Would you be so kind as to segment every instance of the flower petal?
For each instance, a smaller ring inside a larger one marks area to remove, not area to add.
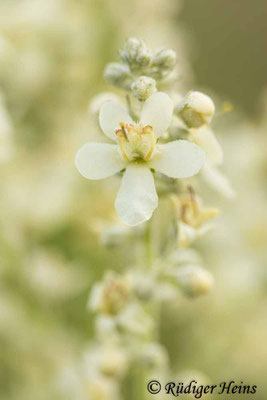
[[[134,122],[126,110],[119,104],[112,101],[106,101],[102,106],[100,110],[99,118],[99,122],[102,130],[107,136],[113,140],[116,140],[116,136],[115,131],[120,128],[120,124],[121,122],[130,124]]]
[[[148,125],[152,126],[156,137],[158,137],[164,133],[168,129],[170,125],[173,112],[173,105],[172,101],[168,95],[161,92],[157,92],[149,97],[144,104],[142,109],[141,118],[140,122],[145,126]]]
[[[123,221],[127,224],[133,226],[143,222],[151,218],[153,212],[158,204],[158,197],[155,188],[153,175],[147,166],[138,164],[129,164],[123,176],[119,192],[115,202],[115,209]]]
[[[214,165],[218,165],[222,163],[223,159],[223,153],[221,145],[220,145],[212,131],[208,128],[204,127],[206,128],[195,129],[197,130],[192,131],[191,135],[190,135],[193,142],[199,146],[205,151],[206,155],[210,162]]]
[[[225,197],[230,199],[234,198],[236,194],[229,181],[225,175],[214,166],[207,162],[206,162],[201,172],[201,175],[205,181],[209,184],[209,186],[216,190],[219,193]]]
[[[159,146],[159,153],[153,158],[149,164],[151,168],[154,168],[158,171],[170,177],[175,178],[185,178],[190,177],[198,173],[200,169],[204,163],[205,159],[205,153],[201,148],[194,144],[188,141],[184,140],[179,140],[171,142]]]
[[[77,168],[82,175],[88,179],[100,179],[108,177],[113,175],[118,172],[125,167],[125,162],[122,158],[120,154],[118,145],[115,145],[103,143],[88,143],[81,147],[78,152],[75,159],[75,164]]]

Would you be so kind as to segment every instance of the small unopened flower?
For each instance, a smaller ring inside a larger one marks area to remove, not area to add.
[[[162,346],[157,343],[153,342],[149,342],[151,343],[146,343],[142,349],[141,350],[141,360],[144,364],[150,370],[160,369],[164,369],[167,366],[168,362],[168,356],[166,351]]]
[[[83,387],[84,389],[83,394],[84,392],[84,399],[95,400],[120,400],[119,390],[119,386],[117,382],[111,379],[104,377],[100,375],[94,375],[88,378],[84,383]]]
[[[123,376],[126,371],[128,366],[126,353],[120,348],[114,344],[109,344],[107,342],[97,345],[93,346],[86,352],[84,356],[85,362],[85,366],[89,374],[98,373],[114,379],[119,379]]]
[[[156,286],[155,274],[149,273],[148,272],[148,271],[143,272],[143,273],[137,270],[133,270],[128,276],[129,276],[133,290],[134,293],[137,298],[143,301],[151,300],[154,294]]]
[[[138,303],[132,303],[117,317],[117,324],[120,331],[130,335],[134,335],[142,337],[149,337],[153,331],[155,327],[154,328],[154,323],[151,315],[144,311],[144,308]]]
[[[117,144],[95,143],[87,143],[77,153],[75,162],[80,174],[89,179],[102,179],[125,170],[119,192],[115,202],[115,209],[123,221],[129,225],[135,225],[150,219],[158,203],[158,197],[155,188],[152,169],[173,178],[183,178],[190,177],[198,173],[205,160],[205,154],[201,148],[187,140],[179,140],[163,144],[158,144],[157,139],[166,132],[170,124],[173,110],[172,102],[166,93],[156,92],[145,101],[142,109],[140,121],[136,124],[124,108],[114,102],[107,102],[102,106],[99,117],[100,125],[103,131],[110,139],[114,140]]]
[[[176,53],[174,50],[170,49],[161,49],[153,56],[152,65],[154,67],[156,66],[157,68],[165,70],[171,70],[175,67],[176,63]]]
[[[178,105],[175,111],[182,119],[189,128],[198,128],[206,124],[210,123],[215,111],[215,107],[212,99],[208,96],[200,92],[192,91],[186,97],[180,105]]]
[[[214,281],[213,277],[208,271],[197,265],[187,265],[177,269],[177,279],[182,290],[188,295],[193,297],[205,294],[209,292],[213,288]]]
[[[150,63],[151,58],[151,54],[149,49],[146,45],[144,41],[136,38],[129,38],[126,43],[123,50],[120,53],[120,57],[123,62],[128,64],[130,66],[131,70],[141,69],[148,66]]]
[[[124,277],[111,272],[106,275],[105,279],[101,282],[96,284],[93,288],[90,296],[88,305],[91,310],[105,314],[110,315],[116,315],[124,309],[128,302],[131,290],[130,288],[129,281]]]
[[[144,101],[148,99],[152,94],[156,92],[156,81],[152,78],[146,76],[142,76],[138,78],[132,83],[131,88],[133,95],[140,101]]]
[[[131,74],[131,73],[128,66],[120,63],[108,63],[104,71],[104,77],[109,84],[128,90],[130,89],[132,81]]]

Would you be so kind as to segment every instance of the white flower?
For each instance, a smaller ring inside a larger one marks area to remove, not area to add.
[[[77,153],[75,162],[80,174],[89,179],[100,179],[108,177],[126,169],[123,176],[121,186],[115,204],[115,208],[122,220],[129,225],[135,225],[150,219],[159,202],[155,187],[151,168],[172,178],[185,178],[190,177],[198,173],[205,160],[205,154],[197,145],[184,140],[175,141],[164,144],[157,144],[156,140],[168,129],[171,121],[173,110],[172,100],[165,93],[157,92],[148,98],[144,104],[139,123],[135,123],[123,107],[113,102],[107,102],[102,106],[99,117],[101,128],[108,137],[116,142],[116,144],[94,143],[87,143]]]

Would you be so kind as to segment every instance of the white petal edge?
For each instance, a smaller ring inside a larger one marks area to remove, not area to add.
[[[150,167],[170,177],[175,178],[187,178],[192,176],[198,173],[205,161],[205,154],[203,150],[198,146],[188,141],[184,140],[179,140],[160,145],[159,146],[159,152],[149,163]]]
[[[213,132],[208,128],[201,128],[193,131],[191,134],[192,141],[199,146],[205,151],[207,158],[213,165],[218,165],[222,164],[223,160],[223,151],[221,146],[217,140]]]
[[[139,224],[150,219],[155,209],[158,205],[158,197],[155,188],[153,175],[147,165],[143,164],[137,164],[133,163],[128,165],[126,170],[123,176],[121,184],[115,203],[115,208],[118,214],[125,224],[132,226]]]
[[[173,111],[173,103],[169,96],[166,93],[158,92],[149,97],[145,102],[142,110],[140,122],[141,122],[143,126],[149,125],[152,126],[156,138],[165,133],[169,127],[171,122]]]
[[[129,115],[126,109],[119,104],[112,101],[106,101],[102,106],[100,110],[99,116],[99,120],[100,126],[102,130],[110,139],[115,140],[117,139],[115,131],[120,128],[120,122],[131,124],[129,123],[133,123],[132,119]]]
[[[75,164],[78,170],[85,178],[94,180],[97,179],[102,179],[113,175],[118,172],[125,167],[125,162],[122,158],[120,154],[118,145],[115,145],[103,143],[87,143],[79,149],[75,158]]]

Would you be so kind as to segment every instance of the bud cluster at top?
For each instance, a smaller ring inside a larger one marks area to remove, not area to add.
[[[155,52],[151,51],[144,41],[136,38],[129,38],[124,47],[120,52],[120,62],[110,63],[105,67],[104,76],[108,83],[126,90],[131,90],[133,94],[138,100],[143,101],[147,99],[152,94],[157,90],[156,85],[158,83],[168,79],[173,75],[176,62],[176,54],[174,50],[170,49],[159,49]]]

